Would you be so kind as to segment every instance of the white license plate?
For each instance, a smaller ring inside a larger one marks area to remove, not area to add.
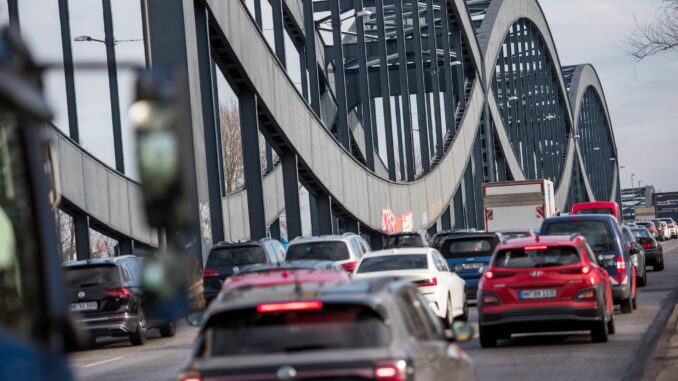
[[[535,299],[556,298],[556,289],[537,289],[535,290],[522,290],[519,295],[520,295],[520,299]]]
[[[484,266],[483,265],[482,263],[464,263],[460,265],[459,265],[461,270],[475,270],[479,269]]]
[[[70,311],[73,312],[90,311],[97,310],[98,306],[96,301],[92,301],[94,302],[88,302],[72,303],[70,306]]]

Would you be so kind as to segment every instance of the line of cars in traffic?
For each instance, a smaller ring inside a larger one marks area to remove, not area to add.
[[[479,340],[482,347],[493,347],[517,333],[553,331],[589,331],[593,342],[606,342],[615,331],[614,306],[618,304],[622,313],[631,313],[637,306],[637,288],[647,284],[646,265],[660,272],[663,268],[663,251],[656,238],[643,225],[621,224],[613,214],[575,214],[545,219],[539,230],[519,229],[490,232],[461,229],[441,231],[430,238],[425,232],[399,233],[385,238],[385,250],[373,251],[361,236],[352,233],[292,239],[286,251],[276,240],[219,243],[211,249],[203,270],[204,298],[211,304],[206,311],[190,315],[189,322],[201,326],[191,357],[179,377],[180,381],[260,379],[313,379],[334,377],[340,379],[413,380],[439,379],[453,372],[463,379],[473,379],[473,366],[457,343],[472,339],[473,331],[465,322],[469,316],[469,301],[475,300],[478,311]],[[143,344],[140,333],[158,327],[162,336],[175,335],[174,322],[146,321],[134,281],[138,266],[132,256],[111,259],[83,261],[65,264],[72,307],[94,335],[127,335],[134,344]]]

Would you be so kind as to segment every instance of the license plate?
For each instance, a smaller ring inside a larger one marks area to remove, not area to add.
[[[552,298],[556,297],[556,289],[537,289],[535,290],[522,290],[519,295],[521,299],[539,299]]]
[[[483,264],[481,263],[464,263],[455,266],[455,269],[459,271],[460,270],[475,270],[479,269],[483,267]]]
[[[98,306],[96,301],[92,301],[94,302],[88,302],[72,303],[70,306],[70,311],[73,312],[90,311],[97,310]]]

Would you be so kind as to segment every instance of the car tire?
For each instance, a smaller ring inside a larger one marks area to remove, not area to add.
[[[663,253],[660,257],[659,261],[657,263],[657,271],[663,271],[664,269],[664,262]]]
[[[626,299],[622,300],[620,304],[621,312],[624,313],[630,313],[633,311],[633,307],[632,296],[630,296]]]
[[[159,327],[159,331],[161,336],[165,338],[172,337],[176,336],[176,323],[173,321]]]
[[[637,303],[637,291],[633,296],[631,300],[632,300],[632,306],[633,310],[636,310],[638,308]]]
[[[602,321],[595,324],[591,331],[591,336],[592,342],[597,343],[604,343],[608,341],[608,324],[603,317]]]
[[[646,286],[647,282],[647,271],[644,271],[642,277],[638,277],[637,280],[637,286],[642,287]]]
[[[497,338],[493,330],[479,326],[479,338],[480,344],[482,348],[493,348],[497,346]]]
[[[138,314],[139,316],[139,320],[137,326],[135,330],[129,334],[129,338],[131,343],[136,346],[145,345],[147,338],[147,331],[145,313],[140,309]]]
[[[469,315],[468,310],[468,303],[465,292],[464,295],[464,299],[463,297],[464,302],[463,307],[463,313],[457,320],[465,322],[469,321],[468,320]]]
[[[607,326],[608,334],[612,335],[616,333],[616,329],[614,317],[614,313],[612,313],[610,317],[610,320],[607,322]]]
[[[451,328],[454,321],[454,317],[453,316],[451,299],[449,294],[448,293],[447,304],[447,308],[444,320],[445,329],[447,329]]]

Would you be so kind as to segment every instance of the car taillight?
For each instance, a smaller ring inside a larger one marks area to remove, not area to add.
[[[420,287],[424,287],[435,286],[438,284],[437,278],[435,276],[434,278],[416,281],[414,282],[416,286]]]
[[[180,374],[177,380],[180,381],[202,381],[202,377],[193,372],[189,372],[191,373],[184,373]]]
[[[382,381],[403,381],[407,380],[407,371],[406,373],[407,365],[403,359],[398,361],[390,362],[384,362],[377,365],[374,370],[374,379]]]
[[[294,311],[315,310],[322,309],[323,305],[322,301],[295,301],[293,302],[270,303],[260,304],[257,307],[257,311],[261,313],[284,312],[290,311]]]
[[[626,263],[623,257],[619,256],[615,259],[616,268],[619,275],[620,274],[624,274],[626,271]]]
[[[203,277],[216,277],[220,275],[219,271],[218,271],[214,269],[204,269],[203,272]]]
[[[646,242],[642,244],[642,247],[645,249],[655,249],[657,247],[655,242]]]
[[[501,300],[497,295],[489,293],[483,292],[482,295],[481,300],[483,305],[496,305],[501,304]]]
[[[485,272],[484,276],[488,279],[504,278],[512,276],[516,274],[514,272],[510,272],[493,270],[489,270]]]
[[[117,288],[113,289],[109,289],[104,291],[105,295],[116,298],[128,298],[132,296],[132,293],[128,290],[124,288]]]
[[[579,291],[576,296],[576,300],[579,301],[595,301],[596,299],[596,290],[593,288],[588,288]]]
[[[349,272],[353,272],[355,269],[357,265],[357,264],[354,260],[353,262],[349,262],[341,264],[341,266],[345,271]]]

